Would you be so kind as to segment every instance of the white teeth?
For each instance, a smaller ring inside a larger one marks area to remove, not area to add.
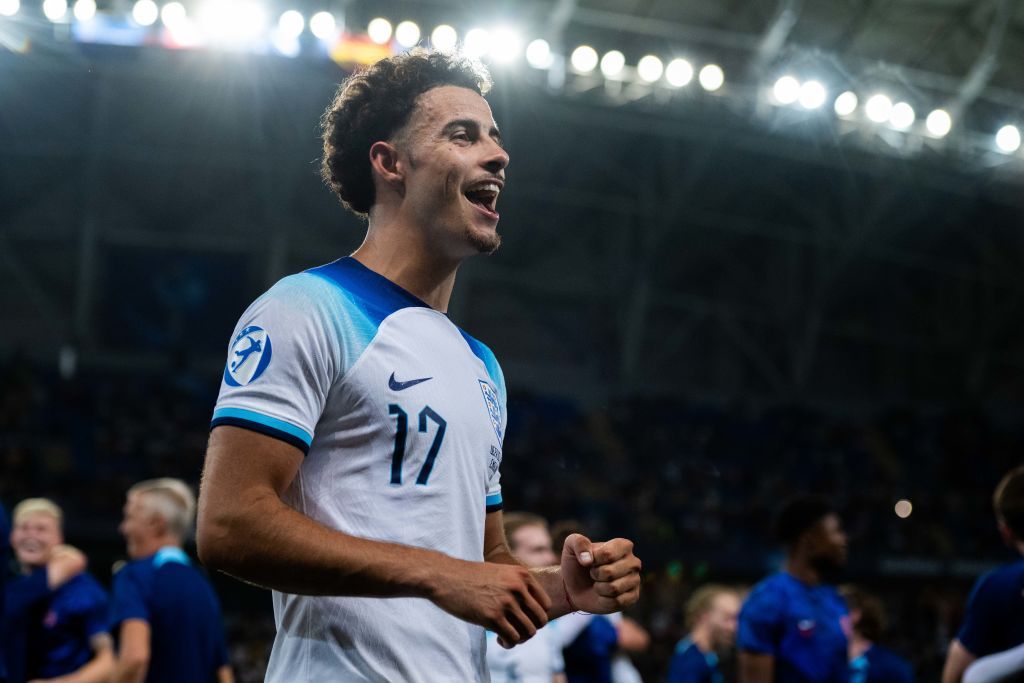
[[[471,191],[482,192],[493,192],[497,194],[500,190],[499,186],[495,183],[484,183],[479,185],[471,187]]]

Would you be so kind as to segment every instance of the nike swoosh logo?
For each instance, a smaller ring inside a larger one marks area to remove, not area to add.
[[[401,391],[432,379],[432,377],[421,378],[402,382],[395,379],[394,371],[390,377],[388,383],[389,388],[394,391]]]

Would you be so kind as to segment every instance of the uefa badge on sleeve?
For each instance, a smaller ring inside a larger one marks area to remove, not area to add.
[[[225,368],[224,379],[227,384],[234,387],[245,386],[258,379],[270,364],[272,356],[272,348],[270,338],[266,331],[257,326],[248,326],[240,332],[233,341],[229,353],[229,357]]]

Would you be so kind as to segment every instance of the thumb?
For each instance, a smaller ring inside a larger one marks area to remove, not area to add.
[[[593,564],[593,544],[589,539],[581,534],[575,533],[566,538],[563,549],[563,556],[568,555],[575,557],[578,563],[583,566],[589,566]]]

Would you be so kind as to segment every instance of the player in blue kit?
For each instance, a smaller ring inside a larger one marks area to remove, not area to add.
[[[6,585],[4,612],[5,646],[9,680],[13,683],[29,680],[58,678],[81,683],[106,683],[113,665],[112,643],[106,624],[108,604],[107,594],[95,579],[85,571],[85,561],[79,552],[63,545],[63,511],[50,500],[39,498],[25,499],[14,508],[10,541],[22,574]]]
[[[977,658],[1003,651],[1024,643],[1024,558],[993,570],[979,579],[971,592],[960,630],[949,649],[942,676],[942,683],[959,683],[967,667]],[[999,531],[1007,545],[1017,554],[1024,555],[1024,466],[1019,466],[1006,474],[999,483],[993,495],[993,505]]]
[[[350,256],[281,280],[245,310],[231,338],[220,394],[214,412],[199,507],[198,550],[205,564],[272,589],[277,632],[266,677],[270,682],[487,680],[485,627],[495,632],[504,647],[522,643],[550,620],[575,609],[604,613],[619,610],[638,599],[640,563],[625,538],[596,544],[580,534],[569,538],[558,567],[527,569],[513,558],[504,539],[500,467],[507,418],[505,380],[493,352],[456,326],[445,314],[461,262],[474,254],[495,252],[500,243],[496,206],[509,158],[484,95],[491,82],[480,62],[452,54],[415,50],[383,60],[347,79],[323,117],[323,176],[345,207],[368,220],[365,242]]]
[[[887,620],[884,607],[878,598],[854,586],[844,586],[839,590],[849,607],[852,631],[849,642],[850,683],[913,683],[914,679],[913,669],[910,662],[891,650],[877,643],[885,633]]]
[[[738,635],[740,683],[848,683],[847,654],[849,620],[845,603],[834,587],[827,582],[846,564],[847,539],[838,516],[827,500],[814,496],[804,496],[790,501],[781,509],[776,522],[776,534],[787,550],[784,570],[768,577],[754,587],[741,610]]]
[[[191,490],[180,480],[164,478],[141,482],[129,489],[120,530],[126,541],[130,561],[116,573],[110,620],[119,635],[117,665],[113,683],[232,683],[234,679],[228,663],[219,604],[207,579],[192,563],[181,546],[191,529],[195,503]]]
[[[667,683],[723,683],[719,657],[734,646],[741,600],[738,592],[725,586],[712,584],[700,587],[686,603],[686,622],[691,632],[677,644],[669,669]]]

